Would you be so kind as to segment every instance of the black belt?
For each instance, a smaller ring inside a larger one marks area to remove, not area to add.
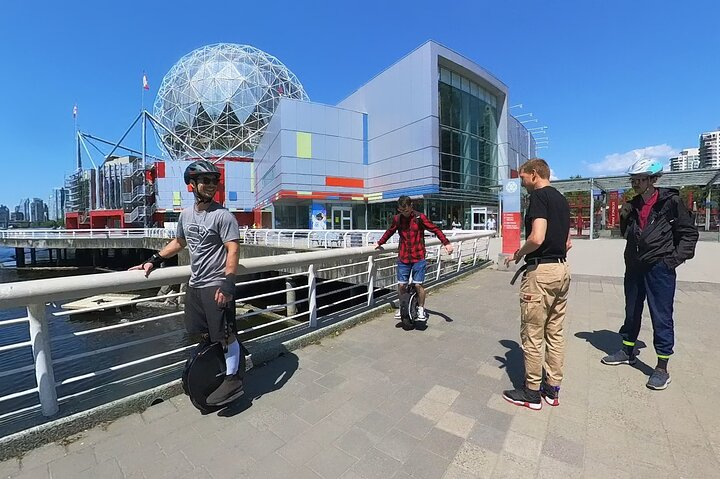
[[[530,264],[534,265],[552,263],[562,263],[566,262],[566,258],[532,258],[530,259],[526,259],[526,264]]]
[[[540,264],[559,263],[565,263],[567,259],[563,258],[532,258],[526,260],[525,264],[518,268],[511,280],[510,284],[513,285],[519,276],[531,265],[535,266]]]

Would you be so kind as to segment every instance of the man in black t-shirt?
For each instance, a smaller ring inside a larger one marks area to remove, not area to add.
[[[571,248],[570,235],[570,211],[568,203],[564,196],[550,185],[550,168],[543,159],[532,159],[520,166],[519,173],[523,185],[530,194],[525,219],[526,241],[506,263],[514,260],[516,264],[525,256],[524,272],[520,289],[521,321],[521,338],[525,367],[525,383],[523,387],[513,390],[504,391],[503,397],[511,403],[537,410],[542,408],[541,396],[551,406],[558,406],[564,356],[564,323],[570,279],[569,267],[566,262],[566,253]],[[543,368],[546,374],[543,380]]]

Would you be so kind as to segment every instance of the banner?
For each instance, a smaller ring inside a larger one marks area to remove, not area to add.
[[[313,203],[310,212],[309,227],[314,230],[325,230],[327,226],[326,223],[326,212],[325,205],[321,203]]]
[[[521,184],[520,179],[507,179],[503,180],[502,201],[502,253],[512,255],[520,248],[521,224],[520,201]]]
[[[618,226],[619,222],[619,195],[617,191],[609,191],[608,212],[608,227],[611,228]]]

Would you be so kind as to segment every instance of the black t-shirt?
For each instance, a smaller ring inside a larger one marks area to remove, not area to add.
[[[534,258],[566,258],[566,246],[570,225],[570,209],[566,198],[552,186],[546,186],[530,193],[529,204],[525,217],[525,223],[526,239],[531,235],[533,219],[545,218],[547,222],[547,229],[544,242],[537,250],[527,255],[526,260]]]

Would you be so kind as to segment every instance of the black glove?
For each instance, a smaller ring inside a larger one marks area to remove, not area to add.
[[[223,282],[220,287],[220,291],[227,296],[234,296],[235,294],[236,275],[231,273],[232,274],[226,274],[225,278]]]
[[[145,261],[145,263],[149,263],[153,265],[153,268],[160,268],[162,263],[167,259],[163,257],[158,253],[154,253],[149,259]]]

